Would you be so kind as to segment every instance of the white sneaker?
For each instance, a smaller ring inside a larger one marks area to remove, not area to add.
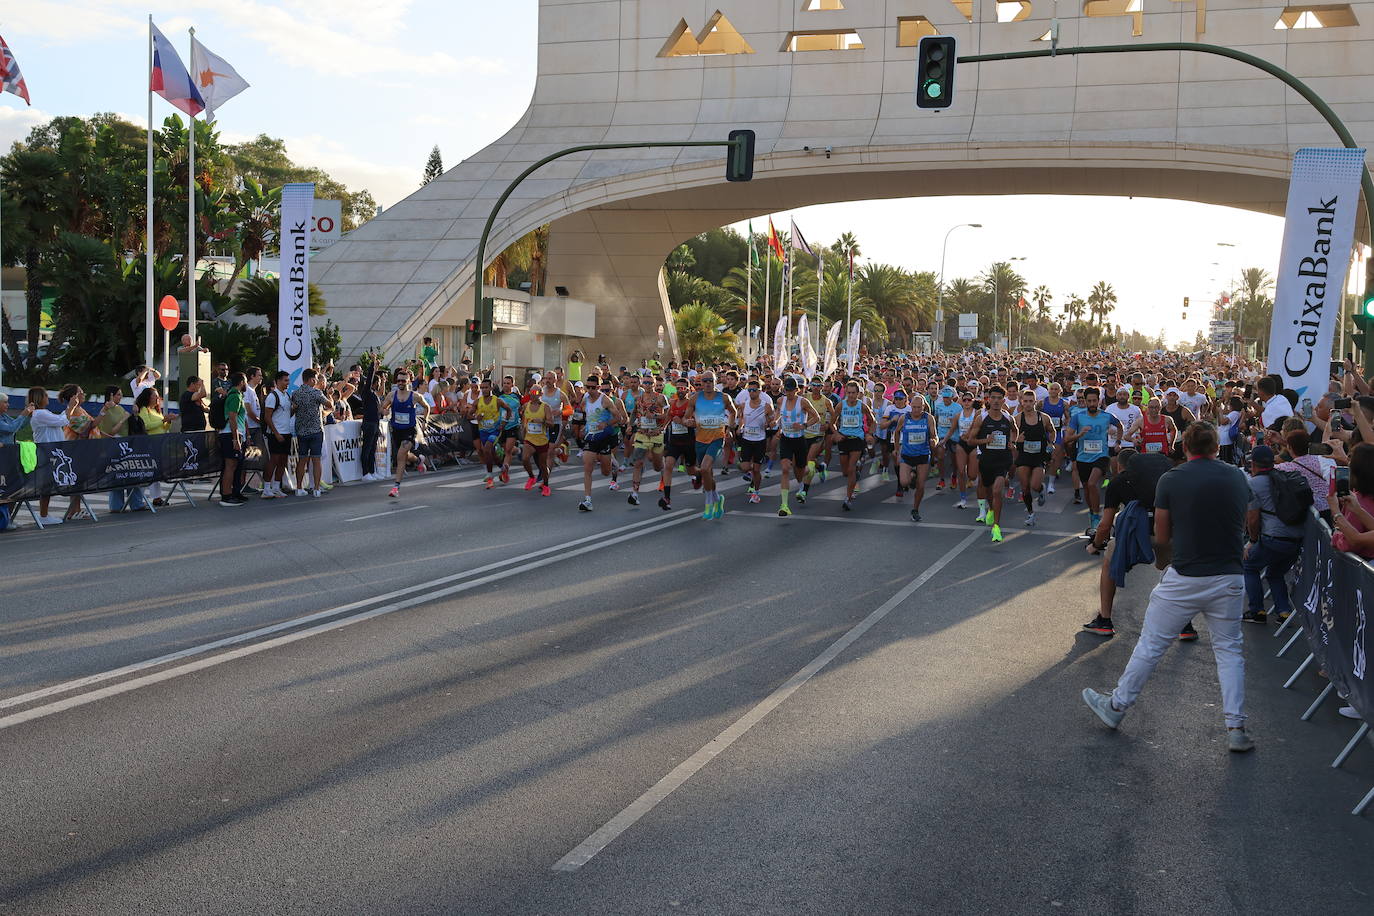
[[[1362,719],[1360,715],[1352,706],[1347,705],[1339,708],[1338,713],[1342,716],[1351,719],[1358,720]]]
[[[956,503],[955,508],[962,509],[967,509],[967,499],[961,499]]]
[[[1047,482],[1045,489],[1046,494],[1054,494],[1056,491],[1053,479],[1052,479]]]
[[[321,498],[323,494],[321,489],[317,487],[309,492],[312,498]]]
[[[293,492],[296,497],[303,497],[307,496],[307,492],[303,487],[299,487]]]
[[[65,520],[61,517],[53,516],[39,516],[40,522],[43,526],[58,525],[62,524]]]

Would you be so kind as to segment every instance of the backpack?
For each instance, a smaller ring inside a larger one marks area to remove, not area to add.
[[[1302,474],[1294,471],[1272,469],[1267,472],[1275,510],[1273,514],[1286,525],[1300,525],[1305,521],[1314,502],[1314,497],[1310,486]]]
[[[225,408],[227,397],[227,389],[216,388],[212,395],[208,413],[210,429],[216,432],[222,431],[228,423]]]

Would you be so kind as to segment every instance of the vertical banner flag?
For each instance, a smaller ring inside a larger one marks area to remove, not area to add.
[[[10,92],[22,98],[27,104],[31,105],[27,88],[18,64],[4,39],[0,36],[0,92]]]
[[[752,229],[752,221],[748,222],[748,230],[749,260],[750,266],[755,267],[759,266],[760,261],[755,243],[755,235]]]
[[[149,87],[151,91],[161,96],[175,107],[193,117],[205,109],[204,100],[172,45],[155,25],[150,22],[153,46],[153,63]]]
[[[775,371],[780,371],[788,363],[788,352],[786,342],[786,334],[789,322],[785,313],[779,320],[776,326],[774,336],[774,361]]]
[[[838,368],[838,338],[843,326],[842,322],[836,320],[832,325],[827,335],[824,352],[824,359],[822,374],[828,376]]]
[[[250,86],[228,63],[207,49],[192,36],[190,62],[193,80],[204,102],[207,121],[213,121],[218,107]]]
[[[312,364],[312,335],[308,304],[308,258],[315,183],[289,183],[283,187],[281,197],[281,227],[278,237],[281,256],[278,327],[279,369],[290,373],[289,391],[300,386],[302,372]]]
[[[811,360],[811,355],[809,344],[808,318],[803,314],[799,319],[796,331],[799,349],[799,360],[801,364],[802,374],[809,379],[814,370]]]
[[[847,355],[848,373],[854,374],[860,343],[860,339],[861,325],[859,321],[854,321],[851,326],[848,341],[848,351]]]
[[[794,221],[791,221],[790,229],[791,235],[791,247],[801,250],[814,257],[815,253],[811,247],[807,242]]]
[[[1268,371],[1282,374],[1285,386],[1314,401],[1326,392],[1334,332],[1341,313],[1345,274],[1352,243],[1365,155],[1364,149],[1328,148],[1301,148],[1294,155],[1269,343]]]

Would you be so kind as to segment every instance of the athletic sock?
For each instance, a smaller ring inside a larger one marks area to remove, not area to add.
[[[785,508],[789,505],[790,488],[785,488],[784,487],[781,491],[781,506]]]
[[[987,500],[981,498],[977,500],[978,504],[979,514],[985,515],[987,511]]]
[[[663,488],[664,499],[671,502],[671,484],[667,484]]]
[[[1031,512],[1033,500],[1032,493],[1028,490],[1023,490],[1022,496],[1022,500],[1027,512]]]

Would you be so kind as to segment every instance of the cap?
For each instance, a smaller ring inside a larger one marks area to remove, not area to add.
[[[1181,390],[1176,387],[1170,387],[1163,393],[1167,396],[1169,395],[1180,396],[1182,394]]]
[[[1264,445],[1260,445],[1253,448],[1251,452],[1251,462],[1255,467],[1270,468],[1274,467],[1274,453],[1270,447]]]
[[[787,375],[783,381],[783,388],[786,390],[793,391],[797,390],[798,386],[795,376]]]
[[[953,388],[947,386],[942,388],[940,392],[941,397],[953,398],[957,394]]]
[[[531,383],[538,383],[542,381],[542,375],[538,373],[533,373],[531,376]]]
[[[580,380],[574,382],[574,387],[581,388],[585,387],[583,382]]]
[[[1119,395],[1120,394],[1125,394],[1130,395],[1130,390],[1126,387],[1121,387],[1115,392]]]
[[[906,399],[907,395],[905,391],[900,388],[893,393],[892,397],[894,400],[899,399]]]

